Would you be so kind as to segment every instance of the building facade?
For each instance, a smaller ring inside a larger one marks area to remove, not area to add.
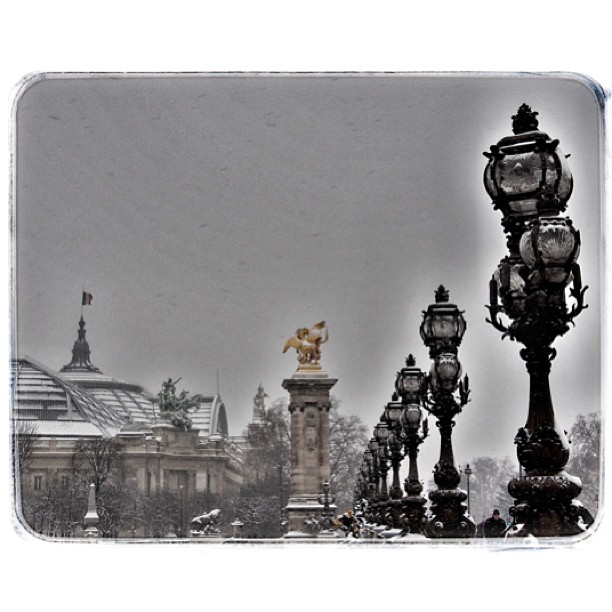
[[[106,375],[91,362],[84,321],[81,316],[77,339],[73,346],[71,361],[57,372],[29,358],[17,358],[12,361],[11,376],[13,406],[15,477],[15,508],[21,523],[31,532],[53,537],[75,537],[81,535],[89,482],[95,482],[103,535],[118,537],[149,537],[190,536],[189,519],[212,509],[210,505],[230,506],[242,483],[242,451],[240,439],[229,436],[226,407],[218,394],[203,396],[199,409],[189,414],[193,425],[188,429],[177,427],[159,415],[159,400],[137,384]]]

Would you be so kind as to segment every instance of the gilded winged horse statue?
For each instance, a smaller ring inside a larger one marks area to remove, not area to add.
[[[286,353],[288,349],[293,348],[297,351],[298,369],[316,369],[320,368],[319,362],[321,357],[320,345],[326,342],[329,337],[328,330],[325,321],[321,321],[310,328],[300,328],[296,331],[294,336],[287,340],[283,349],[283,353]]]

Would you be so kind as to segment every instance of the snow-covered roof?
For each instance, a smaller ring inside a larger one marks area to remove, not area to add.
[[[79,421],[92,423],[105,435],[114,435],[125,423],[140,423],[148,427],[159,421],[157,398],[137,384],[112,377],[104,373],[91,362],[90,348],[86,338],[85,321],[81,315],[77,340],[74,342],[71,361],[56,373],[28,358],[15,360],[12,369],[15,382],[15,405],[17,418],[43,422],[68,421],[72,423]],[[190,413],[193,427],[199,430],[199,436],[205,438],[218,435],[228,437],[228,427],[226,410],[220,396],[216,395],[206,397],[198,410]],[[59,431],[58,425],[46,427],[48,431]],[[72,407],[76,401],[79,408]]]
[[[205,397],[203,402],[198,410],[189,414],[192,421],[193,427],[200,430],[200,436],[208,437],[214,435],[220,435],[224,437],[228,436],[228,427],[226,410],[221,398],[219,395],[209,397]]]
[[[28,420],[22,419],[18,419],[18,423],[22,423],[28,428],[24,431],[31,431],[37,435],[43,437],[78,438],[91,437],[98,438],[102,437],[100,430],[97,426],[89,422],[63,421]]]
[[[58,374],[61,378],[79,386],[105,404],[110,407],[126,421],[155,422],[156,418],[155,411],[154,398],[144,390],[141,386],[108,376],[100,372],[77,372],[65,371]]]
[[[56,373],[28,358],[11,360],[11,386],[13,394],[13,416],[17,421],[36,422],[38,433],[49,432],[44,435],[71,436],[94,435],[109,437],[115,435],[125,420],[111,408],[100,401],[83,389],[59,377]]]

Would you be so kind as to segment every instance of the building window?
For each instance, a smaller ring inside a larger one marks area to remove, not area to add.
[[[68,476],[62,476],[61,479],[60,484],[61,488],[65,490],[69,488],[70,486],[70,477]]]
[[[38,491],[42,489],[42,476],[40,475],[35,475],[33,479],[33,488]]]

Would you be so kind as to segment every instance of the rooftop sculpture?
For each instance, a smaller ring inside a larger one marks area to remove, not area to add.
[[[205,399],[201,394],[191,395],[187,391],[183,390],[177,397],[176,392],[176,384],[181,380],[174,381],[170,378],[162,383],[162,391],[158,394],[159,400],[159,410],[161,418],[167,418],[175,426],[186,430],[191,428],[192,422],[189,416],[189,411],[199,409],[200,405]]]

